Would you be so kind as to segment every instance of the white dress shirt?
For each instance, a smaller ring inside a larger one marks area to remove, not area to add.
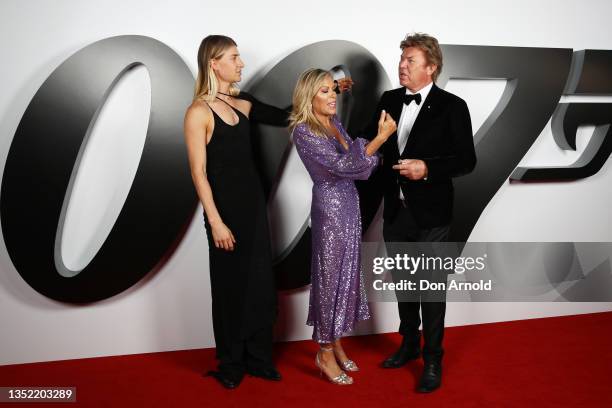
[[[432,87],[433,81],[415,93],[414,93],[407,89],[406,90],[406,95],[421,94],[421,103],[417,105],[415,100],[408,105],[404,104],[402,110],[397,131],[398,139],[398,146],[400,154],[401,155],[407,143],[408,138],[414,124],[422,106],[423,106],[426,98]],[[404,198],[401,188],[400,187],[399,197],[402,201]]]

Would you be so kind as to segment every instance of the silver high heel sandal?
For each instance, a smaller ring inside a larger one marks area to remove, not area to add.
[[[349,385],[353,384],[353,378],[349,376],[343,371],[341,374],[333,378],[325,374],[329,381],[337,385]],[[325,348],[321,347],[319,353],[318,351],[316,355],[315,362],[316,366],[320,369],[320,375],[323,376],[323,370],[320,361],[319,355],[320,351],[332,351],[333,353],[333,348]]]
[[[359,371],[359,368],[353,360],[347,360],[343,362],[340,361],[336,355],[336,359],[339,364],[343,369],[343,370],[351,372],[355,372]]]
[[[359,371],[359,367],[356,365],[354,361],[350,360],[347,360],[343,362],[340,362],[341,367],[346,371],[355,372]]]

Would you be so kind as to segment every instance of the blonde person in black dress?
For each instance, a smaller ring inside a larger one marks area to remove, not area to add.
[[[252,158],[250,136],[250,117],[260,115],[263,122],[285,126],[288,113],[262,104],[240,93],[235,84],[241,80],[241,71],[244,66],[235,43],[230,37],[215,35],[204,38],[197,53],[199,70],[193,102],[186,112],[185,123],[185,137],[193,181],[203,208],[209,248],[213,325],[219,370],[208,372],[227,388],[234,388],[239,385],[245,373],[271,380],[280,380],[280,375],[274,366],[272,358],[273,325],[276,317],[276,294],[272,266],[271,250],[263,189]]]

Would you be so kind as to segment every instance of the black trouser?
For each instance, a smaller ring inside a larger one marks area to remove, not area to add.
[[[217,357],[219,361],[218,369],[222,372],[238,377],[242,377],[246,369],[269,368],[274,368],[272,357],[273,333],[273,328],[269,326],[260,329],[245,339],[235,338],[231,338],[217,339],[218,335],[214,336],[217,343]]]
[[[416,349],[420,349],[420,338],[419,327],[421,323],[420,309],[422,316],[424,344],[423,353],[423,360],[441,362],[443,351],[442,344],[444,332],[444,322],[446,306],[446,301],[426,301],[422,299],[414,301],[398,301],[400,324],[399,332]],[[383,235],[385,242],[443,242],[448,240],[450,225],[430,228],[419,228],[410,210],[402,204],[392,220],[385,219],[383,226]],[[386,253],[388,257],[395,257],[396,253],[389,253],[389,245]],[[392,278],[397,279],[395,273]],[[419,254],[411,254],[417,256]]]

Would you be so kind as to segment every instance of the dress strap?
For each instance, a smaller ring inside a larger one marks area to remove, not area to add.
[[[215,116],[219,116],[217,112],[215,112],[215,111],[206,100],[203,100],[204,102],[208,107],[214,115]]]
[[[220,117],[218,118],[222,120],[221,121],[227,124],[215,110],[210,105],[205,99],[204,101],[216,117]],[[222,99],[218,98],[216,99],[219,99],[224,102]],[[228,104],[230,107],[232,106]]]
[[[234,107],[226,101],[222,99],[217,96],[214,97],[217,99],[218,99],[226,104],[231,108],[235,110],[237,109]]]
[[[215,98],[221,101],[230,107],[238,116],[240,118],[241,115],[248,120],[249,119],[247,115],[246,115],[239,109],[233,106],[226,101],[216,96]]]

